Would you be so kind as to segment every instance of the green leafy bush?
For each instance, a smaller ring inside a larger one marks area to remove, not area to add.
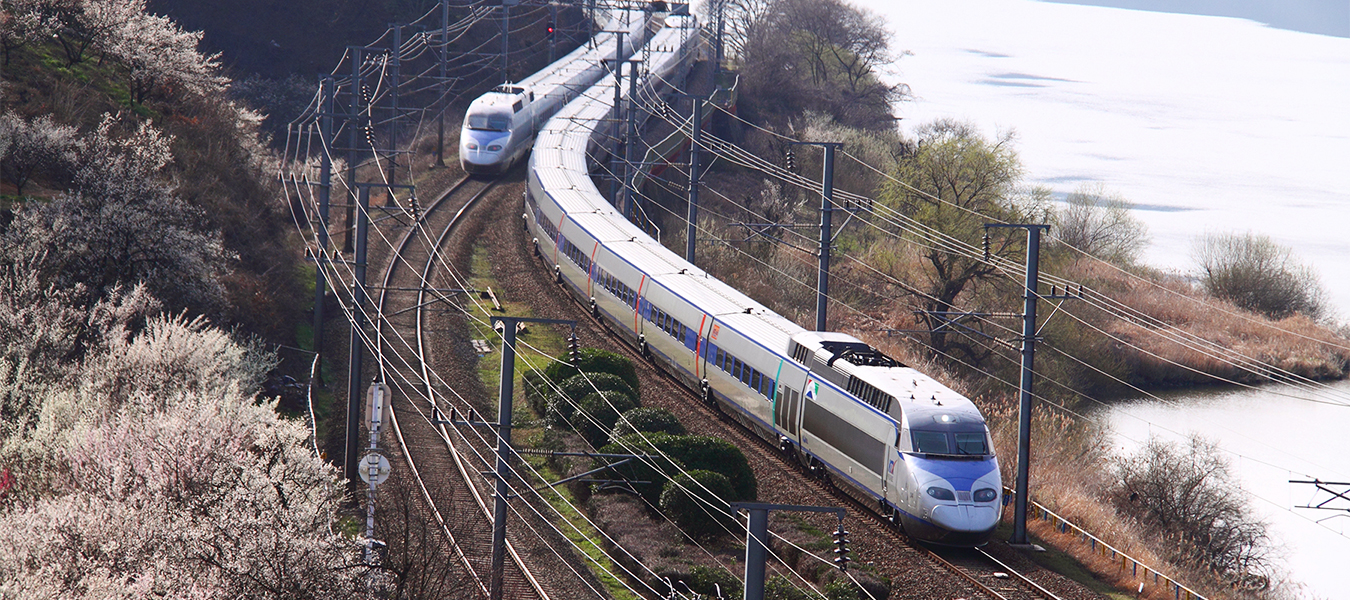
[[[702,436],[672,435],[657,433],[639,435],[631,434],[621,438],[606,448],[605,452],[647,454],[666,456],[681,467],[688,470],[702,469],[722,473],[732,485],[733,491],[730,501],[753,501],[757,495],[757,483],[744,455],[737,447],[722,439]],[[664,476],[638,487],[638,491],[654,505],[666,478],[673,476],[679,471],[664,471]],[[650,480],[645,477],[636,479]]]
[[[728,506],[733,491],[730,483],[724,475],[712,471],[696,469],[677,475],[666,484],[658,501],[661,511],[693,539],[714,539],[735,529],[736,522]]]
[[[702,566],[695,566],[690,569],[689,577],[680,579],[692,592],[716,599],[719,589],[721,598],[742,598],[744,595],[741,582],[732,573],[725,569]]]
[[[632,490],[645,500],[652,507],[659,506],[659,498],[665,483],[672,475],[680,472],[683,467],[670,458],[656,454],[651,446],[633,444],[631,440],[624,440],[618,443],[609,444],[600,449],[602,454],[629,454],[648,455],[648,458],[635,459],[604,473],[598,477],[624,479],[630,482]],[[594,467],[598,468],[606,464],[612,464],[616,460],[596,458]]]
[[[573,424],[578,433],[593,447],[605,446],[621,414],[640,407],[635,398],[621,391],[610,390],[588,395],[579,404],[581,411],[585,414],[577,414],[573,420]]]
[[[661,408],[638,407],[623,413],[612,429],[610,439],[616,441],[626,435],[638,432],[651,433],[661,433],[673,435],[686,435],[687,431],[674,415],[669,410]]]
[[[564,381],[580,373],[607,373],[620,377],[636,395],[641,390],[636,371],[631,361],[616,353],[610,351],[594,348],[580,348],[579,357],[575,365],[562,362],[551,363],[544,372],[549,379],[555,382]]]
[[[578,374],[560,382],[557,391],[549,390],[546,405],[546,418],[550,424],[560,427],[575,428],[578,424],[574,418],[575,409],[585,397],[597,392],[614,391],[628,395],[633,401],[631,406],[638,406],[637,395],[630,386],[619,377],[608,373],[597,373],[593,374]],[[562,395],[558,395],[559,390]]]

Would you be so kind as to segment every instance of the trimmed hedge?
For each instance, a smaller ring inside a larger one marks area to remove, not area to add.
[[[698,540],[714,539],[735,530],[736,522],[728,507],[733,490],[727,477],[718,472],[696,469],[679,474],[667,483],[659,499],[659,505],[662,511],[689,536]]]
[[[558,387],[563,396],[558,396],[556,392],[550,391],[547,398],[545,419],[551,424],[557,427],[572,428],[578,427],[582,424],[574,420],[575,409],[585,397],[598,392],[614,391],[627,395],[632,399],[631,406],[639,406],[636,393],[618,376],[607,373],[596,373],[592,374],[577,374],[560,383]]]
[[[623,392],[611,390],[591,394],[582,399],[579,406],[583,414],[576,414],[573,420],[573,424],[579,434],[593,447],[599,448],[606,445],[616,424],[620,419],[620,415],[640,407],[637,400]]]
[[[652,433],[663,433],[673,435],[686,435],[687,431],[674,415],[669,410],[662,408],[654,408],[640,407],[624,412],[615,424],[610,435],[610,441],[617,441],[624,436],[637,432]]]
[[[757,481],[744,455],[736,446],[722,439],[702,436],[673,435],[657,433],[641,434],[631,434],[620,438],[617,443],[606,446],[602,452],[664,455],[675,461],[686,470],[702,469],[717,472],[727,477],[733,488],[733,494],[728,501],[754,501],[757,495]],[[665,471],[665,476],[649,485],[640,486],[638,491],[654,505],[666,479],[675,475],[679,471]]]
[[[640,385],[635,368],[630,361],[617,353],[595,348],[581,348],[576,365],[558,362],[550,363],[543,373],[554,382],[564,381],[582,372],[589,373],[606,373],[614,375],[622,379],[636,395],[640,390]]]

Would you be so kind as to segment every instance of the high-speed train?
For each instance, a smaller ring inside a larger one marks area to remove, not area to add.
[[[626,59],[647,39],[653,11],[620,9],[612,12],[609,23],[589,42],[521,82],[499,85],[473,101],[468,108],[462,125],[459,146],[460,164],[466,173],[491,174],[505,172],[528,152],[540,127],[563,106],[581,91],[591,86],[608,72],[601,60],[614,58],[617,50]],[[618,49],[617,32],[623,32],[623,48]]]
[[[564,107],[539,132],[530,161],[524,223],[534,236],[535,250],[561,282],[614,330],[706,399],[851,493],[870,502],[915,538],[945,545],[980,545],[989,539],[1000,517],[1001,475],[984,419],[968,399],[920,372],[895,361],[855,337],[840,333],[807,331],[677,256],[624,218],[598,191],[590,176],[590,156],[604,155],[601,124],[612,118],[613,89],[597,85]],[[676,85],[700,39],[691,16],[669,16],[648,43],[650,77],[639,91],[649,97],[662,92],[657,85]]]

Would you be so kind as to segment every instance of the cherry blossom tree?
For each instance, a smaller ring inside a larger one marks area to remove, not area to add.
[[[0,511],[0,596],[84,598],[227,597],[292,598],[344,598],[356,592],[361,575],[358,543],[332,530],[344,489],[333,468],[307,450],[307,429],[277,416],[273,402],[258,402],[253,394],[271,359],[200,320],[158,317],[133,336],[119,328],[109,328],[104,350],[87,360],[64,388],[50,390],[41,401],[40,425],[25,435],[34,454],[46,453],[45,460],[29,460],[18,476],[22,493]]]
[[[0,171],[6,180],[15,185],[18,194],[22,195],[24,188],[33,176],[39,173],[66,170],[74,160],[75,128],[55,123],[49,114],[32,119],[25,119],[10,111],[0,116]]]

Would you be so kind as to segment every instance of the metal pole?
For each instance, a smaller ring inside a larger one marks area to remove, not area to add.
[[[389,155],[387,183],[396,184],[395,176],[396,176],[398,152],[398,133],[397,129],[400,110],[399,103],[400,81],[400,60],[399,56],[401,47],[403,25],[393,25],[393,45],[391,69],[392,82],[391,97],[391,116],[389,124]],[[386,189],[387,197],[386,206],[394,206],[394,191]]]
[[[768,508],[763,508],[747,509],[749,519],[747,528],[744,600],[763,600],[765,591],[765,566],[767,554],[764,541],[767,537],[767,524]]]
[[[364,465],[368,470],[366,537],[364,556],[366,564],[372,564],[373,552],[372,542],[374,538],[376,498],[376,491],[378,484],[378,474],[379,462],[372,464],[368,462]],[[383,395],[385,388],[382,381],[376,381],[370,386],[369,393],[371,395],[369,439],[369,453],[377,453],[383,409],[383,403],[390,400]]]
[[[444,142],[445,114],[448,104],[446,85],[447,77],[448,37],[449,0],[441,0],[442,32],[439,71],[439,99],[440,109],[438,117],[436,158],[438,166],[444,167]]]
[[[637,208],[637,204],[640,200],[634,188],[634,152],[636,148],[637,130],[636,116],[637,112],[636,98],[637,78],[640,61],[629,61],[629,92],[627,106],[627,132],[624,143],[624,189],[625,203],[633,213],[632,217],[635,222],[642,214]],[[640,226],[645,230],[645,218]]]
[[[588,9],[589,17],[587,21],[588,26],[587,37],[588,42],[593,46],[594,42],[595,34],[594,30],[595,22],[596,0],[588,0]]]
[[[703,98],[692,98],[692,112],[691,116],[692,126],[690,154],[689,153],[690,167],[687,218],[686,248],[685,259],[691,264],[695,264],[695,259],[697,232],[698,192],[699,184],[699,155],[701,140],[701,126],[703,103]]]
[[[1039,244],[1041,230],[1049,227],[1042,225],[1026,225],[1028,233],[1027,263],[1026,267],[1022,340],[1021,377],[1019,393],[1018,443],[1018,458],[1015,483],[1016,489],[1013,533],[1009,543],[1019,545],[1027,545],[1026,522],[1030,451],[1030,435],[1037,299]]]
[[[354,484],[360,481],[358,469],[358,438],[363,389],[361,387],[362,355],[364,347],[363,335],[367,239],[369,198],[369,188],[363,187],[358,191],[359,207],[356,213],[356,239],[354,273],[352,288],[352,309],[351,330],[349,343],[348,411],[346,429],[346,450],[344,464],[344,472],[348,480]]]
[[[316,264],[316,275],[314,309],[313,349],[319,356],[323,354],[325,318],[325,306],[327,282],[325,272],[329,243],[328,223],[331,187],[333,134],[332,134],[335,87],[333,77],[323,77],[320,83],[323,113],[320,119],[321,153],[321,164],[317,233],[318,251],[315,256]],[[320,365],[317,378],[322,383],[322,369]]]
[[[724,59],[724,16],[725,0],[718,0],[717,17],[715,68],[715,74],[720,73],[723,67]]]
[[[509,6],[505,1],[501,7],[503,12],[502,25],[502,41],[501,54],[502,58],[501,77],[503,83],[510,83],[508,71],[509,19]]]
[[[346,185],[348,189],[344,238],[344,252],[350,252],[353,248],[353,240],[354,206],[357,200],[357,191],[355,187],[357,158],[356,154],[359,141],[358,130],[363,128],[360,115],[362,79],[360,73],[363,47],[349,47],[353,53],[351,87],[351,100],[347,125],[349,136],[347,155],[347,172]]]
[[[501,382],[499,386],[498,437],[496,468],[497,477],[493,523],[493,535],[490,600],[501,600],[505,551],[508,487],[507,480],[509,469],[507,461],[511,451],[511,428],[516,332],[517,320],[513,318],[492,318],[493,325],[500,323],[504,325],[501,365]]]
[[[615,58],[613,60],[615,81],[613,109],[614,113],[613,125],[611,131],[611,140],[614,140],[616,145],[610,155],[610,196],[616,206],[626,218],[628,214],[626,206],[622,203],[617,187],[618,183],[617,178],[613,176],[616,170],[618,134],[618,119],[622,93],[622,78],[623,42],[624,32],[615,32],[616,38]]]
[[[822,195],[818,279],[818,290],[816,312],[816,331],[826,331],[829,282],[831,231],[834,151],[837,144],[826,143],[821,144],[825,151]]]

